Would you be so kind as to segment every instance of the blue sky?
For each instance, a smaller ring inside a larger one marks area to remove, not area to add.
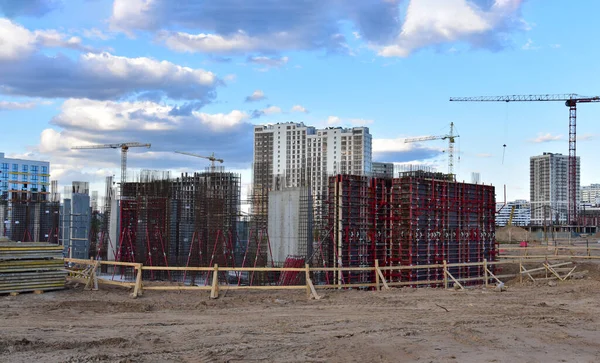
[[[497,186],[499,201],[503,184],[507,186],[508,199],[529,198],[529,157],[547,151],[568,154],[568,110],[561,102],[493,103],[449,103],[450,96],[568,93],[596,96],[600,65],[593,35],[599,32],[600,2],[592,1],[522,0],[211,0],[180,2],[161,0],[0,0],[0,117],[2,150],[9,156],[48,159],[61,186],[76,180],[91,181],[93,189],[102,191],[104,176],[119,173],[119,152],[108,150],[80,152],[69,150],[74,145],[131,141],[152,142],[152,150],[131,150],[129,168],[189,171],[205,168],[206,162],[171,153],[178,150],[222,157],[227,167],[241,172],[244,184],[250,183],[252,124],[294,121],[321,127],[367,125],[374,137],[374,159],[432,166],[444,172],[447,168],[444,140],[405,145],[402,138],[447,133],[451,121],[458,127],[460,160],[455,167],[459,179],[469,181],[471,172],[480,172],[482,181]],[[578,154],[581,158],[581,185],[600,182],[600,175],[595,160],[599,126],[600,105],[582,104],[578,114]]]

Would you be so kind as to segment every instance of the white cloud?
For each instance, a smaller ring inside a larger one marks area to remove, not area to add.
[[[282,112],[281,108],[276,106],[270,106],[266,108],[262,110],[261,110],[265,115],[269,115],[278,114]]]
[[[223,80],[226,82],[235,82],[237,78],[238,77],[234,74],[228,74],[223,77]]]
[[[409,163],[413,164],[419,161],[433,158],[442,154],[444,150],[443,148],[431,147],[416,143],[404,143],[405,138],[384,139],[374,138],[372,144],[373,160],[402,163]]]
[[[96,169],[110,170],[118,175],[119,155],[113,150],[71,150],[73,146],[135,141],[152,144],[151,149],[133,148],[129,160],[130,168],[163,169],[191,168],[189,160],[179,158],[172,154],[174,150],[192,151],[207,155],[214,152],[224,159],[227,167],[247,167],[251,161],[252,149],[252,134],[253,126],[248,121],[249,115],[243,111],[233,110],[227,113],[212,114],[195,111],[183,115],[171,112],[174,107],[147,101],[143,102],[129,102],[97,101],[86,99],[69,99],[63,103],[60,114],[51,121],[53,128],[47,128],[41,133],[39,145],[31,149],[38,159],[51,160],[53,165],[53,178],[63,175],[72,175],[81,171],[88,173],[87,178],[93,178]]]
[[[78,98],[111,99],[139,93],[152,93],[157,100],[164,96],[174,99],[200,100],[205,103],[215,98],[214,90],[221,82],[214,73],[202,69],[185,67],[166,61],[160,61],[145,57],[131,58],[113,55],[109,53],[88,53],[81,55],[77,61],[64,56],[49,57],[39,54],[19,62],[14,62],[0,66],[0,82],[3,86],[3,93],[35,97],[58,98]],[[31,73],[34,68],[38,73]],[[43,77],[36,76],[43,73]]]
[[[0,60],[15,60],[26,56],[35,50],[35,35],[25,28],[6,19],[0,19],[0,45]]]
[[[109,22],[111,29],[124,32],[131,35],[130,29],[134,28],[147,29],[153,26],[153,20],[147,16],[155,0],[115,0],[113,3],[113,8],[112,15]]]
[[[536,143],[543,143],[548,142],[559,141],[563,139],[563,135],[552,135],[551,133],[541,134],[541,133],[535,138],[530,140],[531,142]]]
[[[537,50],[541,48],[542,47],[536,46],[535,46],[533,41],[532,39],[528,39],[526,43],[521,47],[524,50]]]
[[[167,61],[159,61],[145,57],[131,58],[116,56],[107,53],[95,54],[89,53],[82,56],[82,62],[85,69],[91,72],[100,72],[107,73],[114,77],[121,78],[138,78],[138,82],[145,84],[164,83],[162,84],[187,82],[194,84],[208,86],[212,85],[218,80],[214,73],[206,71],[202,69],[194,69],[177,65]]]
[[[336,116],[329,116],[326,122],[329,125],[337,125],[341,124],[342,121],[341,118],[340,118]]]
[[[289,60],[289,58],[285,56],[283,57],[275,57],[259,56],[256,56],[252,57],[248,57],[248,62],[261,65],[266,66],[270,68],[279,68],[287,64]]]
[[[485,11],[468,0],[411,0],[408,6],[406,17],[400,33],[392,45],[379,47],[379,55],[386,57],[407,57],[414,51],[421,48],[442,43],[459,41],[463,40],[468,41],[477,46],[481,45],[481,37],[492,36],[494,32],[510,21],[521,5],[522,0],[496,0],[489,10]]]
[[[82,32],[82,36],[89,39],[109,40],[109,39],[113,38],[113,34],[108,34],[96,28],[92,28],[90,29],[83,29]]]
[[[65,48],[88,52],[95,50],[93,48],[83,45],[80,38],[67,35],[52,29],[48,30],[39,30],[31,31],[20,25],[8,19],[0,18],[0,44],[3,44],[0,48],[0,60],[16,60],[25,58],[41,47],[54,48]]]
[[[297,112],[304,113],[308,113],[308,110],[304,107],[300,105],[295,105],[291,108],[291,112]]]
[[[404,13],[401,0],[344,1],[340,0],[252,0],[252,7],[248,7],[247,0],[204,0],[200,3],[194,2],[179,2],[177,7],[172,6],[172,0],[114,0],[113,11],[110,21],[111,28],[134,36],[136,31],[154,32],[157,41],[176,51],[218,54],[276,53],[288,50],[313,50],[322,49],[332,53],[354,54],[345,40],[343,23],[353,28],[352,36],[358,41],[366,43],[383,56],[407,56],[417,49],[449,42],[466,41],[474,47],[499,49],[509,33],[517,29],[528,30],[532,26],[518,16],[523,0],[409,0],[404,22],[398,14]],[[170,29],[186,29],[186,31],[174,31]]]
[[[17,110],[30,109],[34,108],[37,104],[36,102],[16,102],[4,101],[0,101],[0,111],[5,110]]]
[[[253,102],[260,101],[266,99],[266,97],[263,91],[261,90],[255,90],[251,95],[246,97],[245,101],[248,102]]]
[[[97,101],[86,99],[70,99],[64,102],[60,114],[53,119],[53,124],[64,128],[78,130],[87,130],[91,132],[115,132],[132,131],[165,132],[182,129],[187,126],[189,132],[196,130],[207,130],[218,132],[234,127],[248,118],[246,113],[235,110],[228,114],[210,114],[192,111],[189,116],[174,115],[171,111],[173,107],[148,101],[140,102],[127,102]]]
[[[174,32],[162,31],[158,33],[156,39],[160,42],[164,43],[169,49],[180,52],[193,53],[232,54],[241,54],[251,52],[275,52],[287,50],[293,50],[309,48],[311,44],[305,43],[303,39],[299,39],[295,34],[287,32],[264,34],[259,37],[251,36],[241,30],[236,33],[231,35],[224,35],[205,33],[193,34],[182,32]],[[288,63],[286,58],[284,63]]]

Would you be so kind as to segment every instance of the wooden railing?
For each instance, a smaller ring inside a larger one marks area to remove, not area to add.
[[[502,256],[508,260],[448,264],[445,260],[442,264],[407,266],[380,266],[376,260],[374,267],[311,267],[307,265],[303,268],[263,267],[221,267],[216,264],[211,267],[185,267],[145,266],[140,263],[132,263],[124,262],[87,260],[64,258],[65,262],[74,265],[88,267],[89,273],[84,276],[70,276],[75,280],[84,280],[87,288],[97,287],[98,283],[115,285],[133,289],[132,297],[142,296],[144,290],[201,290],[210,291],[211,298],[218,298],[220,290],[287,290],[292,289],[305,290],[308,297],[317,299],[321,298],[316,290],[325,289],[362,288],[367,287],[374,288],[378,291],[395,287],[426,285],[434,285],[443,286],[447,289],[452,284],[454,288],[464,289],[463,283],[479,281],[487,287],[491,283],[502,283],[501,279],[517,277],[533,271],[523,268],[524,263],[547,263],[551,260],[578,259],[600,259],[600,256],[586,256],[545,254],[545,255]],[[218,278],[220,272],[305,272],[305,283],[296,285],[230,285],[220,284]],[[155,283],[143,280],[143,271],[161,271],[168,272],[172,271],[205,272],[212,277],[211,283],[205,286],[187,285],[180,283]],[[340,273],[345,271],[366,272],[375,272],[375,283],[354,283],[314,284],[311,278],[311,273],[322,272],[329,272]],[[388,282],[385,277],[385,271],[419,270],[421,269],[442,269],[443,279],[435,280]],[[103,265],[133,269],[135,281],[119,281],[98,277],[98,268]],[[456,278],[449,270],[456,267],[482,267],[484,275],[478,277]],[[490,266],[519,265],[519,273],[496,275],[491,271]],[[74,275],[82,269],[69,269]]]

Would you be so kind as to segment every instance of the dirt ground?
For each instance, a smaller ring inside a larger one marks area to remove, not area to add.
[[[600,362],[600,280],[597,266],[589,265],[586,269],[594,270],[586,278],[555,284],[540,282],[523,285],[508,283],[508,290],[503,292],[477,287],[464,291],[404,288],[387,291],[323,291],[324,299],[307,301],[304,291],[261,292],[229,291],[216,300],[210,300],[207,292],[168,292],[146,291],[143,297],[133,300],[123,288],[101,286],[100,292],[82,291],[80,287],[37,295],[0,296],[0,362],[292,362]]]

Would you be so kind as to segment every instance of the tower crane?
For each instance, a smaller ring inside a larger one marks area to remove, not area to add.
[[[207,159],[211,161],[211,172],[214,172],[215,168],[215,162],[223,163],[225,161],[222,159],[216,158],[214,154],[214,152],[209,156],[204,156],[192,153],[177,151],[174,152],[176,153],[190,156]]]
[[[405,143],[419,142],[423,141],[438,140],[448,140],[448,174],[454,175],[454,150],[455,138],[460,137],[454,133],[454,124],[452,121],[450,124],[450,130],[449,134],[445,135],[435,136],[426,136],[422,137],[410,138],[405,139]]]
[[[76,150],[87,149],[108,149],[106,148],[116,149],[121,148],[121,184],[120,188],[122,189],[127,179],[127,153],[130,147],[143,147],[150,148],[152,144],[144,144],[136,142],[130,142],[128,143],[106,144],[93,145],[79,146],[75,146],[71,148]]]
[[[554,101],[563,101],[569,109],[569,148],[568,171],[568,194],[569,198],[568,215],[568,220],[569,224],[577,224],[577,179],[576,138],[576,112],[578,103],[585,103],[600,102],[600,96],[587,97],[574,94],[543,94],[541,95],[518,95],[496,96],[468,97],[451,97],[449,101],[502,102],[522,102],[539,101],[543,102]]]

